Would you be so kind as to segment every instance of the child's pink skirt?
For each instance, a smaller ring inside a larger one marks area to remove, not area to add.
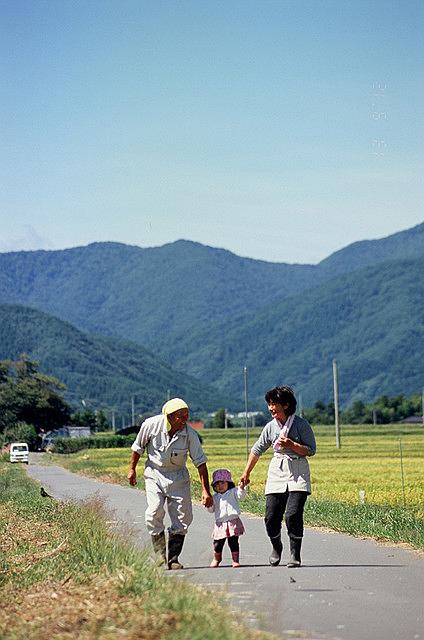
[[[220,523],[216,523],[211,537],[215,540],[221,539],[234,536],[238,536],[242,535],[245,531],[244,526],[240,518],[238,517],[229,521]]]

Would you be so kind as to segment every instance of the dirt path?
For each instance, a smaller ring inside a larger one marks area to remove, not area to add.
[[[228,547],[224,549],[224,567],[210,570],[212,517],[202,506],[194,506],[194,518],[181,558],[185,566],[184,571],[172,572],[172,576],[206,586],[211,590],[223,590],[227,592],[230,606],[243,611],[248,624],[281,634],[289,632],[292,638],[320,638],[347,640],[424,640],[424,608],[423,604],[424,558],[418,554],[401,548],[388,546],[339,534],[308,529],[305,534],[302,568],[290,569],[284,566],[272,568],[268,565],[268,545],[262,519],[251,516],[243,516],[247,534],[241,538],[241,561],[244,565],[239,569],[231,569]],[[69,472],[58,466],[42,466],[42,458],[33,456],[28,469],[30,476],[39,481],[50,494],[60,500],[74,499],[81,500],[94,495],[101,497],[112,514],[110,524],[132,532],[134,543],[141,546],[149,542],[144,525],[145,495],[139,490],[95,481]],[[284,558],[288,554],[285,543]]]

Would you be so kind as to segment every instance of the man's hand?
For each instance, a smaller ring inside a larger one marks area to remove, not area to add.
[[[240,477],[239,484],[243,490],[250,482],[250,475],[247,473],[245,473]]]
[[[140,458],[140,454],[132,450],[131,455],[131,460],[130,462],[128,476],[127,476],[129,483],[131,486],[135,486],[137,484],[136,469],[138,462]]]
[[[209,507],[213,506],[213,499],[210,493],[206,491],[202,491],[202,503],[205,507]]]

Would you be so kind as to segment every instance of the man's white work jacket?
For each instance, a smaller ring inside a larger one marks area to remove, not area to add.
[[[165,423],[165,416],[159,415],[147,419],[143,423],[131,449],[141,456],[146,451],[147,456],[144,473],[145,477],[159,480],[166,479],[171,482],[184,480],[189,481],[189,475],[186,466],[188,454],[196,468],[207,462],[207,458],[202,448],[198,434],[193,428],[188,425],[174,434],[170,440]]]

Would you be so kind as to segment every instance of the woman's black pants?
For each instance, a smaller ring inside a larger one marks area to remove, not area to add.
[[[265,525],[268,536],[273,539],[281,534],[281,528],[284,515],[288,534],[291,538],[303,538],[303,512],[308,493],[304,491],[287,491],[284,493],[274,493],[266,495]]]

